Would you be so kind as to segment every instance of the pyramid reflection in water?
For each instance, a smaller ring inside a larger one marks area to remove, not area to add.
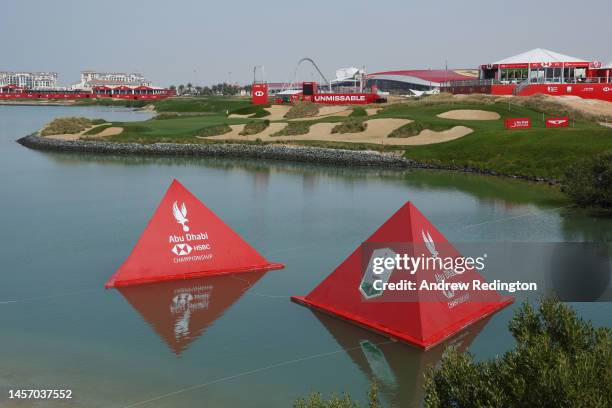
[[[265,270],[244,273],[192,279],[122,287],[118,289],[129,303],[156,332],[176,355],[180,355],[194,341],[252,286],[267,272]]]
[[[313,313],[364,374],[379,384],[380,393],[391,405],[404,408],[421,407],[424,395],[423,390],[424,376],[428,368],[435,365],[439,362],[446,347],[453,346],[460,352],[464,352],[483,329],[489,321],[490,317],[480,320],[461,331],[451,338],[426,351],[398,342],[391,342],[388,338],[359,327],[321,312],[313,311]]]

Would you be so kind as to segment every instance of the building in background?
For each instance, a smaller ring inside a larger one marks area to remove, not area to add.
[[[600,99],[612,102],[612,84],[610,79],[612,67],[605,66],[599,61],[579,58],[540,48],[536,48],[492,63],[480,65],[479,78],[472,80],[449,80],[443,84],[442,90],[456,94],[485,93],[497,95],[504,95],[527,96],[538,94],[545,94],[559,96],[575,96],[586,99]]]
[[[146,79],[141,73],[114,73],[90,71],[82,71],[80,82],[72,85],[70,88],[89,91],[96,87],[115,87],[119,86],[138,87],[144,86],[147,87],[151,86],[151,82]]]
[[[443,83],[449,81],[457,81],[478,79],[478,71],[466,69],[456,70],[401,70],[377,72],[367,75],[367,86],[376,86],[377,90],[394,93],[408,93],[413,90],[420,91],[429,91],[440,88]]]
[[[58,74],[54,72],[20,72],[0,71],[0,85],[6,86],[9,85],[13,85],[18,87],[37,90],[42,89],[54,89],[58,88]]]

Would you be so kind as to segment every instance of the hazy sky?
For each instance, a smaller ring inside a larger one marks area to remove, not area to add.
[[[338,67],[363,66],[370,72],[390,69],[443,68],[446,59],[450,68],[471,68],[531,49],[539,47],[590,60],[612,61],[612,0],[570,1],[433,0],[297,1],[114,0],[20,0],[4,2],[0,19],[0,70],[38,70],[59,72],[62,84],[77,82],[80,71],[86,69],[109,71],[139,71],[158,85],[185,83],[210,84],[229,80],[245,83],[252,81],[252,67],[263,63],[268,81],[291,80],[297,61],[303,57],[312,57],[329,78]],[[304,66],[299,73],[301,79],[315,78],[309,67]]]

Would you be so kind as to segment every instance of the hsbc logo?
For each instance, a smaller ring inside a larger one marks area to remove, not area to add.
[[[255,91],[254,94],[255,96],[260,97],[264,96],[265,93],[262,91]]]
[[[612,89],[612,88],[608,87],[604,87],[603,90],[605,92],[610,92]]]
[[[186,243],[183,243],[179,244],[175,244],[171,250],[175,255],[182,256],[188,255],[192,252],[193,248],[188,244]]]

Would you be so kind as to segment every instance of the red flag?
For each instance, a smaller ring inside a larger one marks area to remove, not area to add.
[[[169,280],[182,279],[231,273],[284,268],[282,264],[270,263],[183,186],[178,181],[174,180],[129,257],[108,281],[105,288]]]

